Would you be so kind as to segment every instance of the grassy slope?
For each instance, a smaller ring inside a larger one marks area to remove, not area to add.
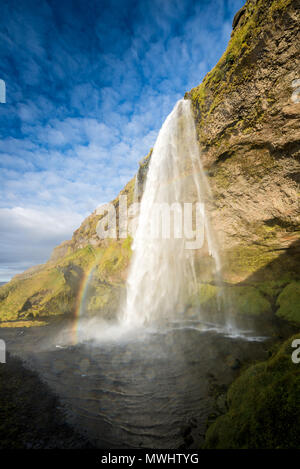
[[[125,272],[131,255],[131,238],[99,241],[97,245],[89,245],[89,240],[92,236],[96,239],[96,227],[100,217],[94,214],[87,219],[75,233],[71,241],[67,242],[67,248],[64,253],[51,260],[36,270],[17,276],[11,281],[0,288],[0,323],[7,325],[7,321],[11,321],[12,326],[21,320],[38,320],[62,314],[74,314],[80,300],[81,288],[87,274],[94,268],[91,280],[90,293],[95,293],[95,297],[86,305],[90,313],[101,312],[108,315],[112,309],[106,307],[111,303],[116,304],[119,288],[123,285]],[[131,180],[121,193],[128,195],[128,203],[132,203],[134,186],[134,180]],[[117,208],[118,202],[118,197],[113,202]]]

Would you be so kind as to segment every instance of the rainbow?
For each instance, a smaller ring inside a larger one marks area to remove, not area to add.
[[[95,259],[84,274],[82,279],[80,285],[76,299],[75,307],[74,312],[74,318],[72,326],[71,337],[72,344],[75,345],[78,343],[79,321],[83,314],[84,310],[84,306],[88,288],[89,283],[92,277],[96,267],[98,263],[98,259]]]

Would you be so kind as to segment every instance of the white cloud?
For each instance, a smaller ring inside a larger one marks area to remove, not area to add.
[[[15,274],[33,265],[45,262],[49,257],[54,246],[58,244],[65,239],[70,239],[74,230],[79,226],[82,220],[82,216],[77,213],[50,210],[46,211],[21,207],[14,207],[10,209],[0,209],[0,234],[1,238],[0,255],[0,281],[5,281],[9,279],[11,274]]]

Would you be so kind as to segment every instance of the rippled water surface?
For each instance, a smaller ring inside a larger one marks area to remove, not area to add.
[[[100,342],[90,341],[73,346],[55,343],[56,333],[46,328],[7,333],[8,346],[24,358],[41,376],[59,396],[66,407],[68,421],[85,433],[100,447],[109,448],[128,448],[132,447],[161,448],[179,448],[183,445],[197,447],[205,431],[207,418],[212,408],[214,390],[230,383],[238,372],[234,363],[242,362],[246,356],[262,356],[264,352],[263,342],[246,340],[240,337],[227,337],[215,330],[206,330],[192,323],[183,325],[173,324],[159,331],[145,329],[134,336]],[[187,432],[190,436],[186,440]]]

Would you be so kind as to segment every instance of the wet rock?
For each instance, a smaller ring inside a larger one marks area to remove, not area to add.
[[[181,429],[180,431],[181,435],[185,438],[190,434],[192,429],[190,425],[184,425]]]
[[[227,355],[225,362],[226,360],[227,365],[233,370],[237,370],[241,367],[241,363],[239,359],[233,356],[229,355],[228,357]]]
[[[221,413],[225,413],[227,410],[227,397],[226,393],[219,395],[216,400],[216,404],[217,410]]]
[[[197,428],[198,423],[196,418],[192,417],[189,421],[190,426],[193,428]]]
[[[194,441],[194,439],[192,435],[191,434],[189,435],[184,439],[185,443],[186,446],[188,447],[192,445]]]

